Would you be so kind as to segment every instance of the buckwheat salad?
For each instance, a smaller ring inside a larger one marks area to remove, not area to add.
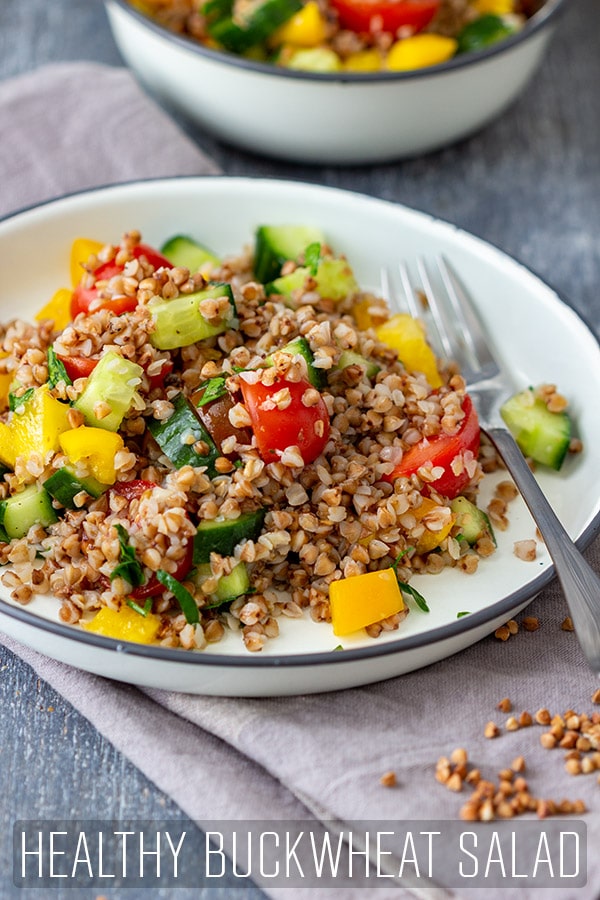
[[[412,573],[437,573],[450,566],[474,573],[480,559],[494,552],[495,540],[488,516],[476,506],[477,487],[485,471],[497,465],[492,449],[481,440],[476,413],[459,372],[436,361],[419,322],[406,314],[390,315],[384,300],[360,289],[348,260],[333,251],[317,227],[268,224],[257,229],[254,244],[237,256],[220,259],[190,237],[175,236],[158,251],[142,242],[140,233],[131,230],[115,245],[78,238],[71,249],[72,287],[59,289],[31,323],[15,320],[1,328],[0,390],[5,408],[0,420],[0,563],[5,566],[1,579],[15,601],[25,605],[38,593],[57,597],[60,621],[123,640],[198,650],[236,630],[248,651],[259,651],[279,633],[279,621],[309,616],[340,636],[364,629],[372,637],[397,628],[411,607],[418,616],[427,601],[409,585]],[[526,397],[526,416],[536,404]]]

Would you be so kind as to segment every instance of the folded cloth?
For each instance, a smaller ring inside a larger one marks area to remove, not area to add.
[[[459,820],[459,810],[475,789],[464,784],[461,792],[447,789],[435,776],[437,759],[463,747],[483,777],[498,782],[498,773],[522,755],[530,795],[549,800],[582,799],[590,809],[581,819],[587,824],[590,850],[600,842],[600,807],[595,773],[574,778],[564,769],[564,749],[546,750],[539,741],[545,728],[520,716],[545,708],[553,715],[570,710],[592,714],[596,680],[583,658],[575,635],[560,627],[569,610],[556,582],[535,599],[523,615],[539,617],[540,628],[531,632],[522,627],[505,642],[489,637],[463,652],[420,671],[371,686],[320,695],[250,700],[192,696],[122,685],[72,669],[5,638],[3,643],[35,669],[193,820],[297,820],[314,818],[342,823],[360,820],[405,823],[442,819]],[[0,214],[82,187],[143,177],[216,172],[214,165],[141,93],[127,72],[89,64],[64,64],[25,76],[0,86],[0,120],[11,123],[0,145],[0,169],[3,175]],[[588,853],[588,886],[560,896],[597,897],[600,887],[600,856]],[[464,892],[427,892],[411,886],[378,889],[378,898],[463,896]],[[587,551],[591,564],[600,569],[600,542]],[[486,737],[486,724],[492,720],[499,727],[496,739]],[[274,887],[267,889],[272,897],[291,897],[294,893]],[[522,886],[517,894],[523,898],[539,896],[538,891]],[[503,697],[512,700],[513,712],[497,708]],[[381,784],[383,774],[394,772],[395,784]],[[313,890],[310,897],[326,897],[329,892]],[[344,889],[344,899],[360,893]]]

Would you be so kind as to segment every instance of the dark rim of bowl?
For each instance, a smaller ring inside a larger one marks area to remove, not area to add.
[[[555,575],[554,567],[551,563],[546,570],[527,584],[482,610],[423,633],[380,644],[374,641],[372,645],[335,652],[331,650],[288,655],[258,656],[245,656],[228,654],[214,655],[180,649],[130,643],[92,633],[43,618],[22,607],[13,605],[0,598],[0,616],[7,616],[33,628],[80,644],[121,654],[166,663],[174,662],[200,666],[252,669],[294,668],[326,664],[338,664],[399,654],[439,643],[470,632],[510,612],[520,605],[525,604],[551,582]],[[58,204],[75,197],[98,193],[108,193],[144,184],[213,179],[231,180],[231,176],[216,175],[194,176],[185,175],[166,178],[139,179],[114,185],[97,186],[73,192],[32,205],[0,217],[0,224],[49,205]],[[470,238],[481,239],[447,221],[392,201],[382,200],[354,191],[307,182],[308,187],[343,194],[349,194],[393,206],[399,206],[454,229]],[[598,335],[567,299],[527,265],[518,261],[521,266],[552,291],[558,301],[568,307],[581,321],[599,344]],[[600,530],[600,513],[598,513],[575,542],[580,551],[589,546]],[[247,176],[240,176],[232,180],[253,182],[272,181],[282,186],[291,185],[297,187],[298,181]],[[516,259],[489,241],[482,241],[510,259]]]
[[[520,31],[480,51],[466,53],[438,65],[404,72],[344,73],[318,73],[288,69],[268,63],[251,60],[235,54],[209,48],[194,40],[170,31],[131,6],[128,0],[104,0],[105,7],[116,6],[144,27],[166,41],[171,42],[183,49],[219,63],[248,70],[260,74],[312,81],[322,81],[330,83],[360,83],[409,81],[413,79],[439,76],[447,72],[462,69],[501,54],[527,41],[544,28],[548,27],[565,6],[567,0],[546,0],[545,5],[529,19]]]

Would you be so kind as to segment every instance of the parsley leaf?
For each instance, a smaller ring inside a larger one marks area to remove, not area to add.
[[[407,594],[413,598],[417,606],[424,612],[431,612],[424,597],[413,587],[407,583],[398,581],[398,583],[402,592]]]
[[[34,394],[35,388],[31,387],[18,397],[12,392],[8,394],[9,409],[13,412],[26,403]]]
[[[49,346],[47,355],[48,375],[48,381],[50,388],[55,387],[61,380],[68,386],[72,384],[72,382],[62,362],[57,356],[53,348]]]
[[[139,587],[144,583],[145,579],[142,566],[136,558],[135,551],[129,543],[129,537],[124,527],[119,524],[115,524],[114,526],[119,538],[120,548],[120,561],[113,571],[110,576],[111,581],[118,577],[121,577],[134,587]]]
[[[209,403],[214,401],[227,394],[227,389],[225,385],[226,377],[224,376],[217,376],[212,378],[200,385],[200,389],[204,388],[203,396],[197,404],[199,408]]]
[[[470,612],[468,611],[462,611],[457,613],[457,619],[461,618],[470,614]]]
[[[129,598],[126,600],[126,604],[132,609],[145,618],[151,612],[152,606],[152,598],[148,597],[143,607],[137,604],[133,599]]]
[[[310,273],[314,278],[317,274],[318,267],[321,257],[321,247],[320,243],[316,242],[308,245],[305,251],[305,265],[310,271]]]
[[[401,559],[407,554],[415,549],[414,547],[408,547],[400,552],[393,563],[390,568],[397,574],[397,568]]]
[[[194,598],[182,584],[170,574],[160,568],[156,573],[157,580],[162,584],[175,596],[188,623],[195,624],[199,622],[199,612]]]

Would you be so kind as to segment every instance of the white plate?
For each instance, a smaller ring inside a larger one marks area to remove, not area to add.
[[[158,244],[175,233],[190,233],[220,254],[235,253],[251,241],[255,227],[262,223],[306,223],[321,227],[336,250],[346,253],[362,285],[378,285],[380,267],[421,254],[446,253],[471,293],[517,387],[554,380],[571,401],[571,409],[586,448],[583,454],[569,458],[560,473],[539,472],[541,485],[570,534],[585,543],[600,524],[596,449],[600,444],[600,420],[595,409],[600,391],[600,346],[585,324],[550,288],[521,265],[484,242],[449,225],[403,207],[356,194],[299,183],[270,180],[204,177],[141,182],[83,193],[32,209],[0,222],[0,257],[6,261],[0,291],[0,317],[31,316],[60,285],[68,284],[68,248],[76,235],[114,241],[126,230],[139,227],[147,243]],[[510,506],[510,530],[498,533],[499,550],[470,577],[454,570],[414,579],[414,585],[429,599],[430,614],[414,609],[399,630],[374,640],[360,634],[341,640],[345,652],[332,652],[340,643],[328,625],[301,620],[280,620],[282,634],[259,654],[249,654],[236,634],[200,653],[121,643],[58,623],[58,602],[44,597],[23,608],[11,602],[4,587],[0,592],[0,626],[3,631],[48,655],[92,672],[132,683],[194,693],[253,696],[282,695],[341,689],[383,679],[422,667],[462,649],[484,637],[522,608],[553,576],[552,565],[541,543],[536,562],[522,562],[512,554],[515,540],[534,537],[535,526],[520,499]],[[494,478],[485,477],[484,497],[493,492]],[[457,619],[457,613],[466,610],[471,615]]]

